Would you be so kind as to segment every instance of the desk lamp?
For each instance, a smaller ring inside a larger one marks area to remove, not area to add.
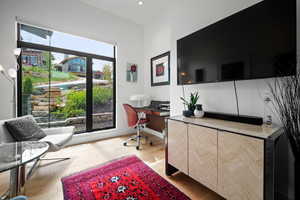
[[[143,107],[148,105],[149,103],[149,98],[150,100],[149,96],[145,95],[141,95],[137,94],[138,95],[133,95],[130,97],[130,101],[134,103],[134,107]]]

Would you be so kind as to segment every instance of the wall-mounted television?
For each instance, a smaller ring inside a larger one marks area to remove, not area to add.
[[[297,53],[296,34],[296,20],[297,22],[296,0],[265,0],[224,19],[187,36],[177,41],[178,84],[193,84],[213,82],[251,79],[266,78],[292,75],[296,73]]]

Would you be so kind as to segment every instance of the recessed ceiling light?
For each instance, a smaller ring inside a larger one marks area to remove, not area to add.
[[[143,1],[138,1],[138,5],[143,5]]]

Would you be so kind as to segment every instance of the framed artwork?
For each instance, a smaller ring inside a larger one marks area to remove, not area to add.
[[[170,85],[170,52],[165,52],[167,53],[162,54],[151,59],[151,86],[157,86],[166,85]]]
[[[137,82],[138,74],[138,68],[137,64],[129,63],[127,63],[126,74],[126,81],[129,82]]]

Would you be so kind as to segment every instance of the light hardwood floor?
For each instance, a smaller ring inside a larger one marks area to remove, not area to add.
[[[166,179],[184,193],[194,200],[222,200],[222,198],[208,189],[182,173],[178,173],[171,177],[167,177],[164,172],[164,161],[165,155],[163,142],[155,137],[150,137],[154,142],[154,146],[142,145],[142,150],[138,151],[133,147],[123,147],[122,142],[129,137],[121,137],[109,139],[91,143],[84,144],[68,147],[58,152],[47,154],[46,158],[57,157],[71,157],[71,160],[49,165],[45,162],[42,162],[40,167],[26,184],[25,189],[25,193],[29,198],[31,200],[63,200],[62,185],[60,179],[63,177],[76,172],[96,166],[107,161],[127,155],[132,155],[134,154],[144,161],[149,166],[159,174]],[[8,173],[2,173],[0,176],[0,192],[2,193],[7,188],[9,183],[8,178]]]

